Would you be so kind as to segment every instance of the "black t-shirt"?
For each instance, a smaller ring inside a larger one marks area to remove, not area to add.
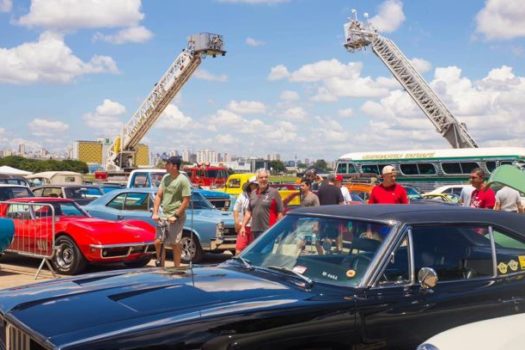
[[[341,204],[339,203],[345,202],[341,190],[337,186],[330,184],[325,184],[320,187],[317,193],[319,199],[320,205]]]

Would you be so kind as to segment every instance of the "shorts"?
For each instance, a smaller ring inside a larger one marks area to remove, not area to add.
[[[180,217],[173,223],[168,223],[168,227],[163,241],[165,245],[172,246],[172,245],[179,244],[182,238],[183,229],[186,217],[185,215]],[[158,224],[156,227],[156,238],[161,241],[164,234],[161,227]]]
[[[236,244],[236,249],[237,251],[241,251],[245,249],[254,239],[250,227],[245,227],[245,234],[246,235],[242,236],[239,234],[237,235]]]

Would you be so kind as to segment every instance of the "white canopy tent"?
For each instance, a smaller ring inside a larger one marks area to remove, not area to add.
[[[0,174],[17,175],[24,176],[32,174],[31,172],[26,171],[12,167],[4,165],[5,166],[0,166]]]

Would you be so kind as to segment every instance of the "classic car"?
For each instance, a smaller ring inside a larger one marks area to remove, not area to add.
[[[81,205],[85,205],[104,194],[102,188],[98,185],[90,185],[86,184],[82,185],[70,185],[47,185],[33,188],[32,190],[35,196],[42,197],[51,197],[66,198],[74,200],[77,204]]]
[[[147,223],[140,220],[134,220],[115,222],[91,217],[72,200],[60,198],[32,197],[15,199],[7,203],[0,204],[0,216],[13,219],[15,226],[15,236],[13,241],[20,253],[33,252],[37,255],[39,250],[45,251],[47,244],[54,244],[56,250],[51,262],[55,270],[62,274],[74,275],[83,271],[87,264],[101,264],[122,262],[131,267],[141,267],[146,265],[151,259],[155,229]]]
[[[236,235],[232,213],[218,210],[201,194],[205,190],[193,189],[189,208],[187,213],[182,242],[183,250],[181,259],[185,262],[198,262],[202,260],[204,251],[221,252],[228,250],[235,251]],[[155,226],[152,216],[153,203],[157,190],[149,188],[136,188],[132,189],[115,190],[90,203],[83,208],[93,216],[111,220],[136,219],[145,221]]]
[[[461,350],[465,349],[488,350],[522,350],[524,347],[524,340],[525,333],[520,326],[525,320],[525,313],[520,314],[500,317],[471,323],[453,328],[440,333],[432,337],[417,347],[417,350]]]
[[[149,269],[126,271],[111,271],[0,291],[0,334],[5,334],[4,342],[19,340],[40,349],[294,349],[414,349],[427,338],[449,328],[474,321],[523,312],[525,293],[525,217],[517,214],[439,205],[362,205],[358,206],[328,206],[301,208],[291,212],[262,235],[239,255],[216,266],[197,266],[185,269]]]
[[[34,196],[29,187],[23,185],[19,185],[5,184],[0,183],[0,201],[5,201],[9,200],[13,198],[32,197]]]

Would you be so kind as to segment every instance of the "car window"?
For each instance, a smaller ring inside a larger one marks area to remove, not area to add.
[[[191,199],[190,207],[194,209],[213,209],[215,208],[212,203],[201,194],[197,192],[192,192]]]
[[[131,192],[126,195],[123,208],[124,210],[139,211],[147,211],[149,208],[149,193],[135,193]]]
[[[236,178],[232,179],[231,178],[228,182],[228,187],[231,188],[240,188],[240,179]]]
[[[43,195],[43,188],[41,188],[33,190],[34,195],[39,197]]]
[[[303,215],[287,215],[268,231],[259,240],[244,251],[242,256],[253,264],[265,268],[283,268],[291,270],[319,282],[343,286],[356,286],[361,280],[384,240],[391,233],[391,227],[385,224],[345,219],[325,217],[320,218]]]
[[[127,194],[128,193],[122,193],[118,195],[105,205],[108,207],[119,210],[123,210],[124,206],[125,198]]]
[[[145,187],[149,187],[149,182],[146,174],[136,174],[134,177],[132,187],[142,188]]]
[[[409,253],[409,242],[408,233],[405,233],[397,246],[389,256],[387,265],[379,279],[379,285],[400,284],[408,284],[411,280],[409,260],[410,260]]]
[[[479,225],[455,225],[414,225],[412,231],[415,271],[416,275],[422,267],[431,267],[436,271],[440,281],[447,281],[460,280],[493,275],[492,250],[491,240],[487,234],[489,230],[487,226]]]
[[[0,187],[0,201],[3,201],[15,198],[30,197],[34,196],[33,195],[33,194],[28,188],[24,187]]]
[[[494,229],[493,232],[496,249],[496,262],[498,275],[504,275],[506,274],[525,270],[525,241],[523,238],[502,229]]]
[[[43,191],[43,196],[46,197],[63,197],[62,191],[61,188],[51,187],[45,187]]]
[[[62,216],[87,216],[87,214],[82,210],[80,208],[76,203],[72,202],[65,202],[61,203],[52,203],[53,206],[55,210],[55,215],[57,216],[61,215]]]
[[[7,212],[7,217],[14,219],[18,219],[27,220],[31,219],[30,209],[28,204],[22,204],[16,203],[18,204],[10,204],[8,209]]]

